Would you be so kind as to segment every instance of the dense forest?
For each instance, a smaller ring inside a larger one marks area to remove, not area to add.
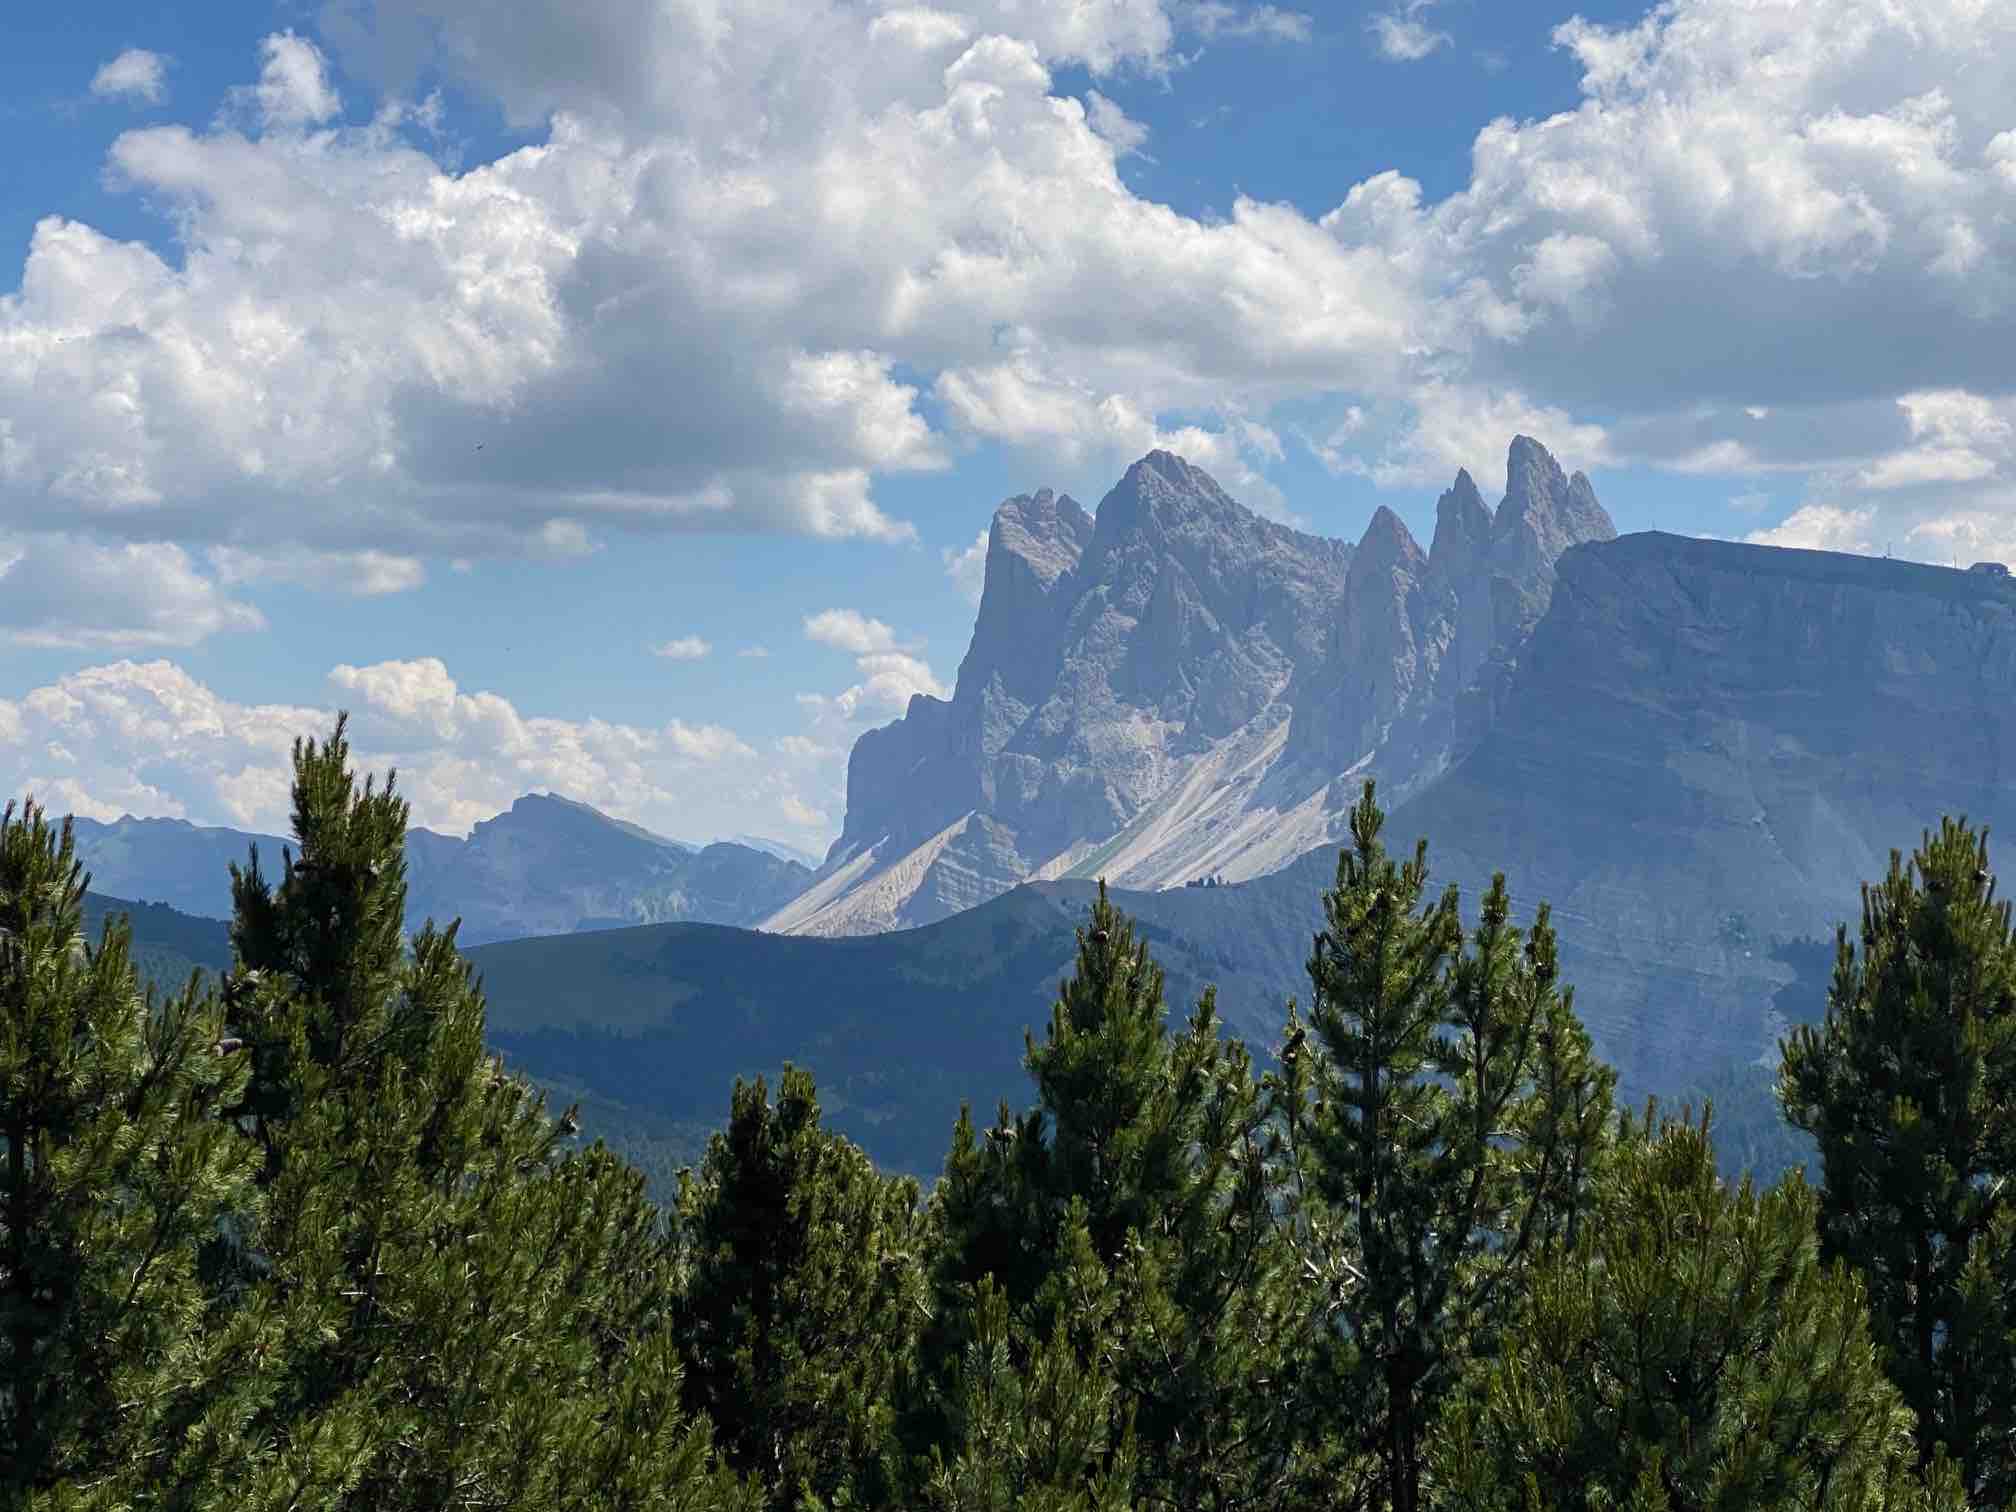
[[[295,749],[294,837],[277,874],[233,866],[232,970],[167,996],[144,990],[124,920],[86,936],[72,836],[30,805],[0,825],[0,1494],[32,1509],[1085,1509],[1958,1509],[2016,1502],[2016,942],[1978,831],[1950,818],[1866,889],[1858,928],[1841,930],[1824,1020],[1794,1030],[1769,1081],[1780,1119],[1818,1154],[1768,1187],[1718,1174],[1714,1106],[1621,1108],[1560,975],[1547,908],[1516,922],[1500,878],[1466,931],[1454,887],[1431,892],[1426,844],[1390,853],[1368,782],[1309,952],[1307,1002],[1287,1004],[1275,1071],[1223,1034],[1212,999],[1170,1004],[1152,953],[1101,890],[1042,1035],[1026,1038],[1029,1104],[957,1121],[935,1186],[884,1173],[823,1123],[809,1074],[738,1085],[698,1161],[655,1184],[537,1096],[486,1049],[484,1000],[449,928],[405,936],[404,800],[350,769],[344,721]]]

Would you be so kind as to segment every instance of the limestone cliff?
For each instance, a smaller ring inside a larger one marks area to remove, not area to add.
[[[2016,585],[1981,575],[1859,556],[1747,546],[1650,533],[1568,548],[1558,559],[1551,602],[1510,675],[1498,720],[1440,780],[1390,810],[1386,839],[1398,851],[1426,836],[1434,887],[1456,881],[1470,909],[1496,869],[1505,871],[1521,924],[1540,900],[1550,901],[1578,1011],[1631,1089],[1681,1086],[1712,1065],[1773,1057],[1788,1001],[1819,1010],[1836,925],[1860,926],[1859,884],[1885,875],[1893,847],[1908,854],[1943,814],[1963,815],[2004,835],[2016,825]],[[1328,847],[1244,888],[1133,895],[1127,905],[1175,934],[1228,954],[1228,974],[1293,992],[1337,853]],[[1268,1005],[1226,1005],[1226,1011],[1265,1024]]]
[[[1048,490],[1004,502],[990,531],[982,605],[952,699],[914,698],[903,719],[861,737],[850,759],[845,829],[809,889],[764,924],[785,932],[852,934],[924,924],[1030,878],[1103,874],[1124,885],[1159,888],[1205,874],[1258,876],[1342,831],[1346,773],[1376,771],[1401,795],[1440,772],[1451,757],[1463,684],[1494,657],[1509,661],[1552,588],[1554,558],[1566,543],[1614,535],[1584,477],[1567,478],[1537,442],[1518,436],[1510,447],[1508,496],[1494,518],[1465,471],[1440,505],[1434,551],[1424,553],[1390,509],[1377,511],[1357,547],[1287,529],[1244,510],[1201,470],[1158,450],[1133,465],[1092,516]]]

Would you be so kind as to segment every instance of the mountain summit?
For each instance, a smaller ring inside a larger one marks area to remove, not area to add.
[[[1074,500],[1045,490],[1004,501],[990,528],[982,602],[951,700],[914,696],[903,718],[860,737],[850,758],[846,825],[809,888],[762,926],[785,932],[856,934],[919,925],[981,902],[1028,878],[1103,875],[1122,885],[1159,888],[1209,873],[1235,879],[1265,873],[1344,833],[1350,792],[1370,772],[1396,800],[1442,769],[1495,705],[1490,698],[1458,700],[1471,681],[1513,661],[1552,589],[1554,560],[1567,545],[1616,534],[1582,474],[1569,478],[1535,440],[1513,440],[1506,498],[1494,517],[1465,471],[1440,503],[1434,547],[1425,553],[1390,509],[1377,511],[1357,546],[1296,531],[1252,514],[1184,458],[1158,449],[1134,463],[1090,517]]]

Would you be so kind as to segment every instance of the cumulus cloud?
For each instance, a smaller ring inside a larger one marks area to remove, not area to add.
[[[1871,508],[1852,509],[1833,504],[1811,503],[1801,506],[1778,525],[1746,534],[1745,541],[1753,544],[1869,554],[1878,548],[1872,532],[1876,512]]]
[[[989,530],[983,527],[965,548],[942,548],[941,555],[946,573],[964,597],[977,608],[984,590],[985,566],[989,536]]]
[[[709,655],[712,649],[711,644],[696,634],[664,641],[652,647],[653,654],[662,658],[684,661],[694,661],[703,659]]]
[[[256,608],[220,593],[217,584],[199,574],[180,545],[162,542],[109,545],[58,533],[34,533],[0,546],[0,638],[18,645],[49,647],[187,646],[220,632],[264,629],[266,621]]]
[[[1110,144],[1120,156],[1143,155],[1140,150],[1150,134],[1146,126],[1129,118],[1121,107],[1098,91],[1088,91],[1086,106],[1091,129],[1102,139]]]
[[[321,51],[312,42],[289,31],[267,37],[262,44],[263,65],[258,83],[241,92],[241,98],[255,105],[264,123],[270,126],[298,127],[323,123],[341,111],[341,101],[328,77],[327,63]]]
[[[90,93],[97,98],[135,100],[151,104],[161,103],[165,97],[167,57],[144,49],[128,48],[96,70],[90,84]]]
[[[1118,173],[1128,134],[1104,107],[1054,93],[1054,70],[1081,65],[1099,80],[1174,69],[1178,36],[1293,33],[1289,13],[1163,0],[999,0],[870,8],[835,0],[490,5],[477,0],[331,0],[320,33],[351,77],[397,94],[437,70],[529,132],[534,144],[463,170],[437,163],[414,116],[390,109],[349,125],[316,42],[281,33],[230,123],[128,132],[112,148],[110,176],[174,217],[175,258],[53,216],[36,227],[17,292],[0,300],[0,502],[26,528],[281,558],[290,551],[457,558],[589,549],[620,533],[747,529],[906,539],[877,498],[878,478],[938,467],[972,438],[1109,473],[1155,443],[1190,454],[1263,509],[1271,456],[1247,431],[1281,405],[1368,417],[1350,437],[1310,422],[1332,457],[1391,486],[1440,486],[1457,464],[1488,469],[1516,423],[1576,460],[1711,472],[1825,471],[1810,504],[1881,494],[1884,519],[1937,520],[2007,493],[2009,461],[1992,436],[1915,435],[1899,396],[1956,393],[2003,413],[2016,334],[2015,11],[1970,0],[1818,0],[1808,7],[1674,0],[1627,27],[1569,20],[1553,36],[1582,76],[1576,109],[1479,130],[1467,185],[1433,204],[1400,172],[1373,174],[1320,218],[1242,197],[1209,223],[1133,194]],[[1403,55],[1433,42],[1428,5],[1386,11]]]
[[[851,609],[830,609],[804,618],[803,627],[807,639],[853,654],[860,681],[837,694],[801,693],[797,699],[819,737],[827,744],[849,747],[853,737],[866,727],[901,715],[916,694],[947,698],[952,690],[939,681],[921,654],[922,642],[902,646],[890,626]]]
[[[740,735],[718,724],[674,718],[657,727],[536,716],[494,693],[463,689],[437,658],[333,668],[326,702],[315,706],[236,703],[170,661],[119,661],[82,669],[0,704],[0,790],[10,797],[31,793],[52,808],[110,820],[126,812],[287,834],[292,741],[329,732],[337,707],[350,708],[352,749],[360,772],[398,771],[399,790],[412,802],[414,824],[459,835],[529,791],[555,791],[659,831],[733,833],[755,813],[781,815],[791,799],[816,812],[841,777],[827,749],[778,747],[764,760]],[[801,826],[785,819],[795,838],[819,846],[831,836],[824,820]]]
[[[835,608],[806,616],[803,623],[804,634],[810,640],[859,655],[895,650],[894,632],[882,621],[866,617],[856,610]]]

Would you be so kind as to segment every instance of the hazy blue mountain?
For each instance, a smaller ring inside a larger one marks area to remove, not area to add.
[[[728,837],[729,843],[740,845],[800,864],[810,870],[816,870],[822,863],[822,858],[814,853],[781,841],[747,834],[738,834]]]
[[[549,794],[522,797],[506,812],[476,825],[466,841],[417,828],[408,835],[409,926],[461,917],[464,944],[649,922],[684,920],[752,924],[804,889],[811,870],[790,858],[732,842],[698,846],[660,836],[579,803]],[[230,915],[229,864],[242,863],[255,842],[268,875],[278,877],[285,838],[171,820],[126,818],[111,824],[75,819],[77,851],[91,874],[93,890],[167,904],[186,913],[224,919]]]

